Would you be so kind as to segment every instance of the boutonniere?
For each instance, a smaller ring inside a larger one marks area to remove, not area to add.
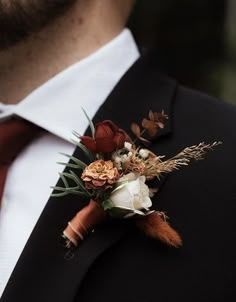
[[[91,136],[81,136],[75,132],[76,144],[86,156],[88,164],[77,158],[67,155],[70,160],[66,165],[68,169],[60,175],[64,185],[63,187],[54,187],[53,195],[58,197],[70,194],[77,194],[79,203],[79,196],[86,196],[89,201],[88,205],[78,212],[68,224],[63,233],[66,247],[70,248],[78,246],[79,242],[85,239],[93,229],[107,218],[116,219],[132,219],[133,223],[149,237],[157,239],[170,246],[179,247],[183,244],[180,235],[169,224],[167,215],[163,212],[152,209],[152,199],[158,192],[158,187],[152,187],[153,180],[161,178],[162,174],[169,173],[189,164],[193,160],[201,160],[207,152],[221,143],[208,144],[202,143],[187,148],[172,158],[165,160],[164,156],[154,154],[149,148],[151,143],[149,139],[154,136],[163,128],[168,117],[163,112],[159,113],[150,111],[148,117],[143,119],[141,126],[135,123],[130,126],[134,136],[133,140],[124,130],[120,128],[111,120],[106,120],[94,125],[85,112],[84,112],[90,124]],[[142,146],[138,146],[137,142],[141,142]]]

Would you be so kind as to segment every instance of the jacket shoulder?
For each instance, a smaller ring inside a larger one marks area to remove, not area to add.
[[[173,106],[174,106],[174,117],[178,129],[178,124],[183,127],[191,129],[192,133],[204,134],[204,133],[208,136],[212,137],[225,139],[226,138],[236,143],[236,134],[234,130],[236,127],[236,107],[233,105],[222,100],[216,98],[195,90],[190,89],[186,87],[179,85],[176,90],[176,94]]]
[[[236,106],[232,104],[225,102],[225,101],[206,94],[200,91],[194,90],[181,85],[178,85],[176,93],[176,99],[178,103],[189,110],[192,108],[196,113],[201,113],[201,115],[208,115],[210,120],[212,118],[217,118],[218,122],[225,120],[228,122],[232,121],[232,122],[236,123]]]

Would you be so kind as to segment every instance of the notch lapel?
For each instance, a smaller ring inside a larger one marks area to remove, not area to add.
[[[12,302],[18,300],[26,302],[31,302],[54,301],[61,302],[65,301],[69,302],[73,300],[84,277],[92,264],[106,249],[119,242],[123,237],[127,231],[124,222],[112,222],[107,228],[105,223],[100,226],[79,246],[74,255],[70,260],[65,260],[65,249],[60,245],[59,240],[60,234],[67,224],[68,221],[82,208],[87,204],[88,200],[72,195],[59,198],[51,197],[48,202],[28,241],[10,279],[1,299],[1,302]],[[176,89],[176,82],[161,76],[151,65],[148,56],[139,59],[124,76],[98,111],[94,119],[94,123],[106,119],[111,119],[118,125],[125,130],[129,129],[132,122],[140,122],[147,114],[149,110],[158,111],[164,110],[169,116],[169,120],[165,128],[161,130],[155,140],[165,136],[171,132],[172,101],[174,97]],[[82,157],[81,151],[77,148],[73,156]]]

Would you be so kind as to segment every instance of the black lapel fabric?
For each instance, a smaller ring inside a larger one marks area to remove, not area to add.
[[[48,202],[39,220],[34,229],[18,262],[1,299],[1,302],[14,302],[18,300],[28,302],[56,301],[61,302],[65,301],[69,302],[73,300],[82,281],[93,262],[107,249],[121,240],[127,231],[125,222],[113,222],[108,225],[104,224],[98,227],[77,249],[71,258],[67,259],[65,250],[60,243],[60,235],[67,223],[76,213],[79,210],[87,204],[88,200],[72,196],[73,195],[59,198],[51,197]],[[130,127],[131,122],[140,122],[147,114],[149,110],[158,111],[164,110],[169,116],[169,120],[165,128],[160,132],[156,138],[161,143],[161,136],[166,137],[171,131],[172,102],[173,102],[176,90],[176,82],[162,76],[151,66],[148,56],[140,58],[123,77],[94,117],[94,123],[106,119],[110,119],[127,131]],[[81,151],[76,149],[74,155],[80,158],[82,157]]]

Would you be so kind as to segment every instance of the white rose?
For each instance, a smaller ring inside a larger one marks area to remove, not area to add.
[[[123,181],[125,182],[115,189],[111,194],[110,198],[114,206],[120,208],[130,210],[135,213],[140,214],[144,214],[140,210],[144,209],[148,210],[148,208],[152,206],[152,202],[150,198],[150,194],[148,186],[145,184],[145,180],[146,180],[144,176],[137,176],[133,173],[129,173],[121,178],[119,181]]]

